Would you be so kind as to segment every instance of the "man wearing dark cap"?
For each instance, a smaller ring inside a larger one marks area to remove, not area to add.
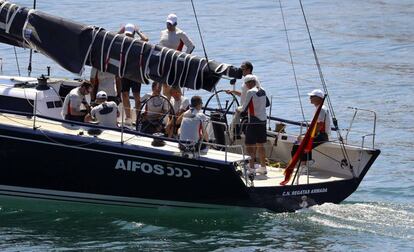
[[[208,141],[208,135],[206,129],[207,118],[201,111],[203,103],[201,96],[193,96],[191,99],[190,109],[185,112],[181,115],[182,120],[180,130],[180,140],[184,142],[190,142],[186,144],[181,145],[188,148],[194,148],[194,150],[198,149],[201,140]]]

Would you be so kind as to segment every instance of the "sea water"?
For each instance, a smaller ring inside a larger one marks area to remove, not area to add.
[[[0,251],[90,250],[177,251],[246,251],[291,250],[376,251],[414,251],[414,143],[414,77],[414,2],[410,0],[358,1],[328,1],[304,0],[303,4],[312,37],[333,107],[341,129],[348,128],[354,111],[348,106],[377,112],[375,146],[383,151],[355,193],[341,204],[326,204],[298,212],[277,214],[265,211],[235,208],[224,211],[194,211],[165,208],[155,209],[123,209],[99,206],[56,203],[1,198],[0,203]],[[314,88],[321,88],[321,82],[298,1],[281,1],[289,40],[288,46],[279,1],[258,0],[254,1],[233,1],[204,0],[194,1],[207,54],[210,59],[237,65],[248,59],[254,64],[254,73],[258,75],[263,86],[272,97],[272,115],[293,120],[310,120],[313,109],[306,94]],[[109,30],[117,31],[121,25],[130,22],[138,24],[141,30],[150,37],[150,42],[156,43],[169,13],[177,13],[179,25],[196,43],[195,55],[204,55],[190,0],[172,1],[141,0],[111,1],[107,0],[69,1],[39,0],[36,7],[43,11],[83,23],[101,26]],[[18,75],[15,51],[21,75],[27,75],[29,51],[0,44],[1,69],[3,75]],[[360,111],[348,137],[354,144],[362,144],[362,136],[373,133],[373,113]],[[51,75],[71,78],[79,76],[70,73],[36,52],[33,57],[33,77],[46,72],[46,67],[51,66]],[[221,80],[216,89],[232,89],[227,80]],[[198,93],[206,100],[211,94],[185,90],[186,97]],[[20,0],[14,3],[30,7],[33,2]],[[372,146],[372,137],[366,135],[364,144]],[[82,77],[87,78],[90,69],[86,68]],[[149,92],[149,86],[143,86],[142,93]],[[292,60],[296,76],[293,75]]]

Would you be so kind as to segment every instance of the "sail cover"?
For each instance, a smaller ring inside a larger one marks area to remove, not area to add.
[[[142,83],[149,83],[149,79],[173,86],[179,86],[194,89],[204,89],[211,92],[222,76],[241,79],[242,75],[241,69],[230,65],[203,58],[157,45],[150,44],[133,38],[107,31],[100,27],[85,25],[38,11],[0,0],[0,42],[16,46],[34,49],[52,59],[69,71],[75,73],[81,73],[85,65],[89,65],[102,71],[107,72]]]

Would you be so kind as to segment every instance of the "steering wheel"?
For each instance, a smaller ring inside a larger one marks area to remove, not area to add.
[[[233,137],[231,137],[230,132],[229,121],[232,119],[228,120],[228,116],[232,116],[234,112],[230,110],[235,106],[239,107],[239,103],[237,98],[234,94],[225,92],[227,90],[219,90],[212,94],[208,99],[204,107],[203,112],[206,116],[210,117],[211,121],[218,121],[225,124],[226,126],[221,125],[221,126],[217,124],[213,126],[214,134],[216,138],[216,143],[223,145],[227,142],[223,139],[224,135],[223,134],[223,130],[227,134],[227,138],[231,143],[236,139]],[[216,105],[215,103],[216,108],[210,108],[209,105],[213,100],[214,97],[216,97]],[[213,119],[212,116],[215,111],[218,118]],[[211,111],[211,115],[206,115],[206,111]],[[225,105],[223,107],[222,101],[226,100],[225,101]]]
[[[138,112],[137,114],[136,125],[136,130],[138,131],[145,132],[145,131],[149,125],[144,126],[143,122],[144,120],[144,114],[147,112],[142,113],[142,108],[144,108],[150,100],[157,98],[161,98],[162,102],[160,106],[164,106],[164,102],[167,102],[168,106],[168,109],[162,114],[160,118],[156,120],[156,124],[158,125],[162,125],[162,123],[167,115],[171,115],[173,122],[173,129],[171,130],[175,131],[176,123],[176,118],[174,109],[171,103],[168,99],[167,97],[160,95],[155,95],[145,100],[141,103],[141,108]]]
[[[227,120],[227,116],[231,114],[230,112],[231,108],[235,105],[237,107],[240,105],[238,100],[236,96],[235,95],[231,93],[227,93],[226,90],[220,90],[215,92],[214,92],[208,99],[204,106],[203,113],[207,115],[205,116],[211,117],[205,113],[207,112],[205,111],[213,111],[221,113],[226,119],[225,122],[228,123]],[[209,108],[208,106],[215,96],[217,100],[217,104],[218,108]],[[229,103],[229,99],[225,99],[225,106],[223,106],[222,102],[223,98],[227,98],[230,97],[231,101]]]

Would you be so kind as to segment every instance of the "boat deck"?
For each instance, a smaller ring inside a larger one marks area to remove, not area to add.
[[[76,136],[102,143],[110,144],[121,145],[121,132],[109,130],[103,130],[101,134],[95,136],[88,134],[88,127],[74,125],[38,118],[36,124],[37,131],[45,134],[49,132],[72,136]],[[122,137],[123,142],[123,146],[131,148],[144,149],[148,150],[154,153],[161,153],[170,155],[181,156],[182,154],[178,147],[178,143],[174,142],[165,141],[165,145],[160,147],[156,147],[152,145],[153,139],[149,137],[124,133]],[[310,167],[308,175],[306,170],[299,171],[299,182],[295,179],[294,184],[311,184],[324,182],[342,180],[347,178],[339,174],[334,174],[330,172],[323,171]],[[267,175],[256,175],[253,181],[254,187],[263,187],[278,186],[284,179],[284,169],[267,166]],[[238,162],[251,158],[248,156],[244,156],[240,154],[209,149],[206,153],[202,153],[198,158],[211,161],[226,162]],[[33,129],[33,120],[27,117],[8,114],[0,113],[0,123],[2,124],[29,129]],[[247,185],[251,186],[251,180],[242,179]],[[291,180],[288,184],[292,184],[293,174]]]
[[[319,170],[311,167],[308,169],[309,175],[305,167],[301,167],[295,180],[293,184],[312,184],[342,180],[347,178],[338,174],[334,174]],[[278,186],[284,179],[284,169],[280,168],[271,167],[267,166],[267,174],[265,175],[256,174],[254,178],[253,183],[255,187],[263,187]],[[291,185],[293,180],[294,174],[296,173],[296,169],[295,169],[288,184]],[[297,177],[300,177],[298,182]]]
[[[104,143],[110,144],[121,145],[127,147],[147,150],[154,153],[173,155],[179,156],[183,154],[178,147],[178,142],[166,141],[164,146],[152,146],[153,138],[149,137],[126,133],[122,134],[121,132],[112,130],[104,130],[98,135],[92,135],[88,134],[88,127],[84,126],[75,125],[68,123],[64,123],[38,118],[36,121],[36,127],[38,131],[46,133],[47,132],[51,132],[66,135],[76,136]],[[242,161],[250,158],[244,155],[210,149],[206,152],[201,152],[199,159],[207,159],[213,161],[236,162]],[[33,120],[27,117],[0,113],[0,123],[29,129],[33,127]]]

